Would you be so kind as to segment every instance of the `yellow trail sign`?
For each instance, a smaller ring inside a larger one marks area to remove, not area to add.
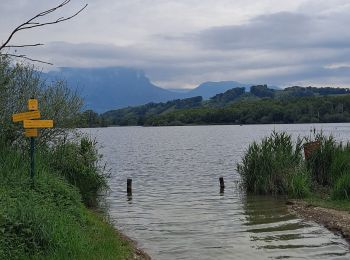
[[[38,110],[38,100],[36,99],[29,99],[28,102],[28,110]]]
[[[37,137],[38,135],[38,129],[34,128],[35,129],[25,129],[25,136],[28,137]]]
[[[29,111],[31,112],[26,112],[15,114],[12,117],[13,122],[18,122],[26,120],[35,119],[37,119],[41,117],[40,112],[38,111]]]
[[[52,128],[53,126],[53,120],[24,120],[24,128]]]

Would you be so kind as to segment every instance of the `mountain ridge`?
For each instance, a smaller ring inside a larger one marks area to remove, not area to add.
[[[215,95],[236,87],[243,87],[248,90],[250,85],[241,83],[234,81],[222,81],[214,82],[212,81],[204,82],[197,87],[188,91],[177,91],[165,89],[155,85],[151,81],[142,70],[124,67],[118,67],[84,68],[61,67],[56,71],[51,71],[43,73],[43,77],[48,80],[54,80],[61,79],[65,80],[72,89],[78,89],[85,100],[85,109],[91,109],[99,113],[115,109],[132,106],[138,106],[152,102],[156,103],[179,99],[189,98],[197,96],[202,96],[205,100]]]

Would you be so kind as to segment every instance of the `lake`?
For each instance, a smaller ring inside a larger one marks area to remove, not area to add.
[[[303,124],[295,125],[210,126],[160,127],[117,127],[82,130],[97,138],[100,146],[100,151],[111,170],[110,189],[106,198],[109,216],[116,227],[133,239],[138,240],[138,245],[151,255],[152,259],[331,259],[350,259],[349,247],[346,241],[316,223],[300,219],[288,212],[284,201],[265,196],[247,196],[239,187],[240,177],[235,169],[237,164],[250,143],[270,134],[273,130],[290,132],[295,138],[299,135],[311,136],[311,130],[315,128],[327,134],[332,133],[338,141],[350,139],[350,124]],[[129,198],[126,193],[126,178],[133,178],[133,195]],[[226,188],[224,193],[220,193],[219,176],[224,177]]]

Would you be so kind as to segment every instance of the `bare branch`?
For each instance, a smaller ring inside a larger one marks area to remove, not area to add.
[[[18,31],[23,30],[39,27],[45,26],[48,25],[60,23],[71,19],[73,18],[83,11],[87,6],[87,4],[83,7],[77,12],[71,16],[67,17],[61,17],[54,21],[42,23],[33,24],[33,25],[28,26],[27,27],[28,23],[23,25],[22,27],[18,29]],[[0,49],[1,51],[1,47]]]
[[[31,61],[36,62],[37,62],[49,65],[53,65],[53,64],[48,62],[36,59],[34,59],[30,58],[25,55],[21,54],[20,55],[12,54],[5,54],[3,55],[17,58],[20,58]]]
[[[15,48],[34,47],[44,45],[40,43],[34,44],[29,44],[9,45],[9,44],[15,34],[23,30],[27,30],[39,27],[60,23],[69,20],[73,18],[82,12],[89,4],[86,4],[72,15],[67,17],[60,17],[55,20],[44,22],[39,22],[35,20],[46,16],[52,13],[65,6],[71,2],[71,0],[65,0],[58,5],[52,8],[39,13],[32,17],[30,19],[16,27],[10,34],[4,43],[0,45],[0,54],[3,49],[8,48]],[[7,54],[6,55],[14,57],[22,58],[33,61],[48,64],[52,63],[45,62],[38,60],[29,58],[25,55],[21,55]]]
[[[16,45],[8,45],[4,48],[15,48],[30,47],[42,46],[45,44],[41,43],[36,43],[38,44],[32,44]]]

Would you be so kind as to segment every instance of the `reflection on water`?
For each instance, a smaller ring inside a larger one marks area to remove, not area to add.
[[[336,239],[332,239],[332,234],[327,230],[322,227],[309,222],[302,221],[289,213],[284,201],[262,196],[247,196],[244,206],[247,221],[243,224],[247,226],[246,232],[250,233],[250,238],[252,242],[252,246],[259,250],[263,250],[271,258],[282,259],[289,258],[287,259],[301,257],[311,259],[339,259],[348,259],[349,255],[346,242]]]
[[[113,173],[109,182],[111,191],[106,198],[110,216],[115,225],[132,238],[155,259],[317,259],[350,259],[349,248],[346,242],[326,229],[312,222],[304,221],[290,214],[287,210],[284,201],[262,196],[246,196],[239,188],[240,177],[235,171],[235,166],[240,159],[244,151],[252,140],[259,140],[274,130],[287,130],[295,136],[299,134],[308,135],[313,125],[267,125],[263,126],[213,126],[148,128],[134,127],[95,129],[84,130],[97,137],[102,147],[101,151]],[[332,125],[315,125],[318,130],[322,128],[325,133],[333,132],[338,140],[344,140],[350,136],[350,124],[336,124]],[[126,196],[126,178],[133,178],[133,196]],[[219,179],[222,175],[225,180],[225,190],[220,190]]]

